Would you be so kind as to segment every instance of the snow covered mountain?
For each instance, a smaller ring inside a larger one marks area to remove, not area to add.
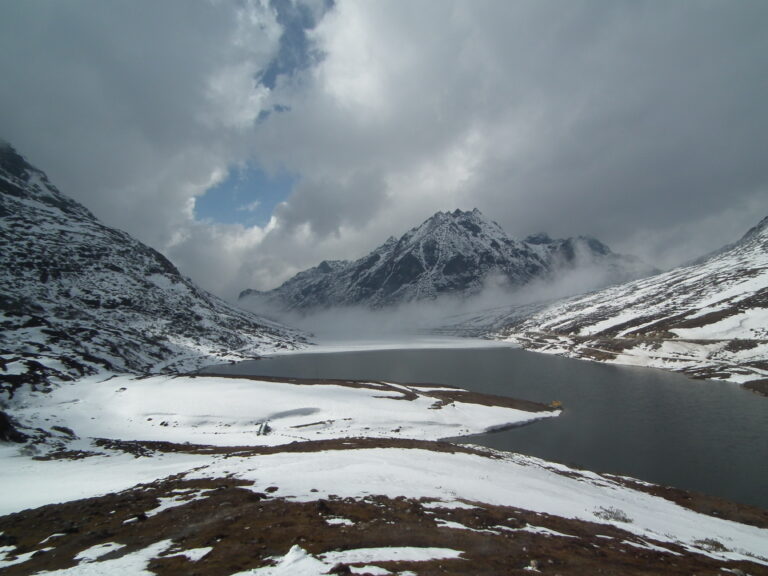
[[[605,281],[601,286],[651,273],[652,269],[635,258],[616,254],[595,238],[583,237],[554,240],[543,234],[528,237],[523,241],[511,238],[494,222],[487,219],[476,209],[472,211],[439,212],[398,239],[392,237],[368,255],[356,261],[324,261],[318,266],[299,273],[276,289],[266,292],[245,289],[239,298],[246,303],[260,301],[269,307],[304,311],[335,306],[363,305],[375,308],[412,301],[429,300],[448,294],[464,297],[478,294],[490,283],[513,290],[537,280],[554,280],[559,273],[587,266],[599,268]]]
[[[72,379],[101,370],[138,373],[189,369],[219,360],[247,358],[275,348],[297,346],[303,341],[299,334],[238,309],[201,290],[181,274],[165,257],[127,234],[101,224],[86,208],[56,190],[44,173],[28,164],[13,148],[0,142],[0,335],[0,390],[10,391],[24,383],[44,382],[47,378]]]
[[[768,382],[768,218],[765,218],[739,241],[702,262],[558,303],[501,331],[497,336],[515,341],[530,349],[610,362],[667,368],[699,377],[751,383],[753,389],[766,389]]]

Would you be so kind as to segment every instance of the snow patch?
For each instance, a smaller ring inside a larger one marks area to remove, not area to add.
[[[111,543],[101,543],[93,546],[87,549],[82,551],[75,556],[75,560],[86,562],[93,562],[106,555],[114,551],[119,550],[125,547],[125,544]]]
[[[37,572],[38,575],[53,576],[113,576],[117,574],[130,574],[134,576],[151,576],[155,574],[147,569],[149,562],[171,546],[172,540],[163,540],[138,551],[128,554],[116,559],[85,563],[69,568],[52,571]]]

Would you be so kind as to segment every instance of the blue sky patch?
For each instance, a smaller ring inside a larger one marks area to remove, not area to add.
[[[282,173],[271,175],[254,166],[249,165],[245,167],[232,167],[226,179],[216,186],[206,191],[204,195],[196,198],[195,215],[196,219],[228,224],[238,223],[247,226],[263,226],[267,224],[276,206],[287,198],[295,185],[296,179],[293,175]]]

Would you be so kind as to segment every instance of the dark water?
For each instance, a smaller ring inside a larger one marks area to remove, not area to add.
[[[462,387],[470,390],[544,402],[560,400],[566,408],[560,417],[511,430],[471,437],[468,441],[499,449],[514,451],[592,470],[628,475],[648,481],[693,490],[768,509],[768,400],[731,384],[692,380],[683,376],[652,369],[613,366],[551,356],[507,348],[392,350],[357,352],[289,355],[218,367],[217,371],[240,374],[299,377],[384,380],[408,383],[430,382]]]

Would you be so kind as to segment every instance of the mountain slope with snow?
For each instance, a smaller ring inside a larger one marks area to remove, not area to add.
[[[595,238],[583,237],[554,240],[543,234],[528,237],[523,241],[509,237],[498,224],[487,219],[476,209],[472,211],[438,212],[419,226],[410,230],[399,239],[391,238],[368,255],[355,261],[325,261],[316,267],[302,272],[270,292],[243,291],[239,297],[246,303],[266,302],[268,306],[301,311],[338,306],[360,305],[375,308],[412,301],[431,300],[443,295],[465,297],[478,294],[490,284],[512,291],[538,280],[555,282],[558,274],[580,268],[599,270],[600,286],[651,273],[651,269],[635,258],[616,254]]]
[[[700,263],[557,303],[523,321],[511,325],[500,332],[499,336],[535,350],[606,361],[671,369],[699,377],[754,383],[768,379],[768,218],[765,218],[739,241]]]
[[[102,225],[86,208],[59,192],[42,171],[31,166],[9,146],[0,143],[0,334],[0,389],[12,390],[25,382],[42,382],[48,378],[71,379],[102,370],[137,373],[189,369],[221,360],[249,358],[275,348],[294,347],[302,342],[301,335],[236,308],[198,288],[159,253],[123,232]]]

